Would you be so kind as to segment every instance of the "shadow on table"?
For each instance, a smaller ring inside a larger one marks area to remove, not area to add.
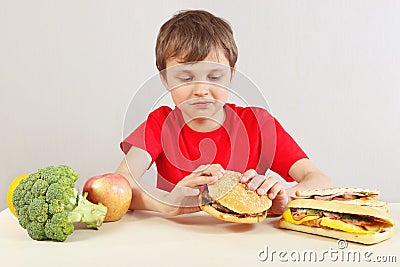
[[[190,229],[197,232],[203,232],[203,233],[207,232],[215,234],[216,233],[223,233],[230,232],[237,233],[250,231],[255,228],[255,224],[249,224],[235,223],[223,221],[210,216],[191,215],[193,216],[175,217],[165,218],[169,221],[178,224],[187,226],[191,226]]]
[[[147,220],[156,220],[165,221],[160,223],[171,224],[171,223],[179,225],[179,227],[185,227],[186,230],[197,232],[215,234],[238,233],[251,231],[258,227],[262,226],[264,224],[268,224],[278,219],[276,218],[266,219],[265,221],[258,224],[245,224],[229,222],[224,221],[213,217],[203,212],[199,212],[195,213],[176,216],[166,216],[162,214],[154,212],[144,211],[129,211],[123,218],[123,220],[131,222]]]

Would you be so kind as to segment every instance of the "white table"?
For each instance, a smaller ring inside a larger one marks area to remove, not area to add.
[[[42,241],[35,241],[29,238],[25,230],[20,227],[16,218],[6,209],[0,213],[0,252],[1,266],[114,266],[223,266],[275,266],[281,264],[287,266],[317,266],[313,261],[310,265],[308,258],[314,261],[314,256],[321,260],[324,266],[332,266],[338,263],[350,266],[367,264],[366,260],[374,260],[378,256],[395,256],[389,259],[397,263],[385,263],[384,266],[400,266],[400,233],[398,225],[394,235],[391,239],[375,245],[367,246],[349,242],[346,249],[338,249],[337,240],[277,228],[277,222],[279,218],[267,218],[264,222],[254,225],[249,225],[230,223],[218,220],[203,212],[175,217],[167,217],[156,213],[140,211],[128,212],[119,222],[104,223],[100,230],[78,229],[64,242]],[[391,215],[398,223],[400,218],[400,203],[390,204]],[[259,253],[268,248],[268,258],[264,261],[260,261],[258,257],[265,258],[266,253]],[[300,254],[302,258],[300,262],[293,262]],[[370,262],[367,266],[376,266],[380,264]],[[360,255],[360,263],[357,257],[353,253]],[[350,261],[346,260],[350,255]]]

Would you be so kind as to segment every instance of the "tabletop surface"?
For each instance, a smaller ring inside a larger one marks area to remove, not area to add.
[[[129,211],[120,221],[104,223],[99,230],[86,229],[78,226],[74,233],[64,242],[44,241],[35,241],[29,238],[25,230],[19,226],[17,220],[7,208],[0,213],[0,258],[4,266],[159,266],[270,266],[284,265],[289,266],[308,266],[322,263],[326,266],[338,264],[351,266],[367,264],[377,266],[379,262],[386,261],[384,266],[399,266],[400,258],[400,231],[397,225],[393,237],[383,242],[368,246],[355,243],[345,243],[334,239],[276,228],[279,217],[269,218],[262,222],[254,225],[231,223],[218,220],[203,212],[173,217],[169,217],[146,211]],[[400,217],[400,203],[389,203],[391,217],[398,223]]]

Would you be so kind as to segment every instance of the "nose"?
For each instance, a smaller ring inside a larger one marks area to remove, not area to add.
[[[193,92],[194,96],[199,97],[203,97],[209,95],[209,93],[208,84],[200,82],[195,82],[197,83],[193,84]]]

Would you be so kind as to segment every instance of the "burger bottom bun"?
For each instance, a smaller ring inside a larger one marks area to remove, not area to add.
[[[355,234],[337,230],[333,230],[316,227],[307,226],[303,225],[296,225],[281,219],[279,222],[279,227],[282,228],[308,233],[317,235],[350,241],[365,244],[373,244],[381,242],[392,237],[394,231],[394,227],[385,228],[385,232],[372,234]]]
[[[235,214],[224,213],[217,210],[213,207],[209,205],[200,205],[200,208],[207,213],[219,219],[230,222],[244,223],[249,224],[254,224],[262,221],[266,218],[267,214],[267,212],[265,211],[261,213],[250,215],[244,217],[240,217],[233,215]]]

